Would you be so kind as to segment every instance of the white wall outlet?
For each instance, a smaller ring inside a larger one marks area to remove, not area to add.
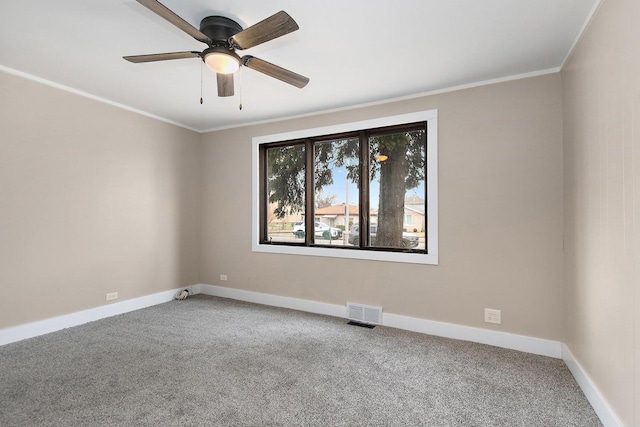
[[[220,276],[220,280],[223,281],[227,281],[228,279],[227,275],[221,274]]]
[[[501,324],[501,310],[491,309],[485,308],[485,317],[484,321],[488,323]]]
[[[112,293],[107,293],[106,296],[106,301],[116,300],[118,297],[118,292],[114,292]]]

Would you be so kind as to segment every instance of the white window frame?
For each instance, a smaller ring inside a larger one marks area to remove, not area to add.
[[[254,137],[252,139],[252,250],[256,252],[356,259],[423,264],[438,265],[438,136],[437,125],[438,109],[430,110],[343,124]],[[428,254],[361,250],[349,250],[319,247],[261,244],[259,236],[260,223],[259,164],[259,145],[275,142],[300,139],[318,136],[343,133],[360,130],[413,123],[417,122],[427,122],[427,149],[426,158],[428,163],[426,175],[427,187],[426,213],[427,217],[427,244]]]

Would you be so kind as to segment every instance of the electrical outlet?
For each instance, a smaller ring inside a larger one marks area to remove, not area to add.
[[[220,280],[223,281],[227,281],[228,279],[227,275],[221,274],[220,276]]]
[[[501,310],[491,309],[485,308],[485,317],[484,321],[488,323],[501,324]]]
[[[112,293],[107,293],[106,296],[106,301],[116,300],[118,297],[118,292],[114,292]]]

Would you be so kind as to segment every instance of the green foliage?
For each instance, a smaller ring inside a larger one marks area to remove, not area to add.
[[[304,145],[294,145],[275,148],[271,148],[267,150],[267,168],[269,203],[277,203],[274,213],[277,218],[282,218],[287,215],[304,209],[305,200],[304,196],[305,180],[305,149]]]
[[[405,186],[404,191],[417,187],[424,178],[425,156],[425,132],[421,130],[373,137],[370,142],[370,157],[369,161],[370,169],[370,180],[373,181],[379,174],[381,182],[385,179],[381,175],[381,162],[377,160],[380,156],[406,156],[407,162],[407,174],[405,178]]]
[[[417,187],[424,178],[425,162],[425,132],[421,130],[370,137],[369,145],[370,152],[369,165],[369,177],[372,181],[379,177],[382,186],[391,178],[378,160],[380,156],[403,156],[406,160],[406,168],[401,171],[404,188],[391,187],[394,194],[380,195],[379,206],[383,207],[389,200],[403,198],[406,190]],[[299,144],[267,149],[267,168],[269,203],[275,203],[274,215],[278,218],[305,210],[305,144]],[[358,137],[317,143],[314,146],[314,159],[315,163],[314,180],[314,190],[317,194],[326,186],[333,183],[332,168],[337,167],[347,167],[347,180],[359,184],[359,160],[360,150]],[[403,206],[397,206],[398,215],[403,215]]]
[[[325,186],[333,183],[333,176],[331,168],[331,164],[335,161],[336,151],[333,145],[333,141],[328,141],[315,144],[314,148],[315,164],[315,172],[314,176],[315,182],[315,191],[320,192]]]

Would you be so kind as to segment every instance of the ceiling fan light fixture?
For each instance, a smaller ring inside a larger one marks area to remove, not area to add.
[[[213,47],[205,50],[203,53],[203,59],[208,68],[219,74],[231,74],[237,71],[240,66],[240,58],[235,53],[220,47]]]
[[[123,56],[125,60],[134,63],[174,60],[186,58],[200,58],[217,76],[218,97],[234,96],[234,78],[233,74],[243,66],[299,88],[303,88],[309,82],[308,78],[250,55],[246,55],[241,58],[235,51],[251,48],[298,30],[298,25],[286,12],[281,11],[245,29],[232,19],[222,16],[215,15],[205,17],[200,23],[200,29],[198,29],[156,0],[135,0],[139,3],[198,41],[209,46],[203,51],[188,51],[141,55]]]

